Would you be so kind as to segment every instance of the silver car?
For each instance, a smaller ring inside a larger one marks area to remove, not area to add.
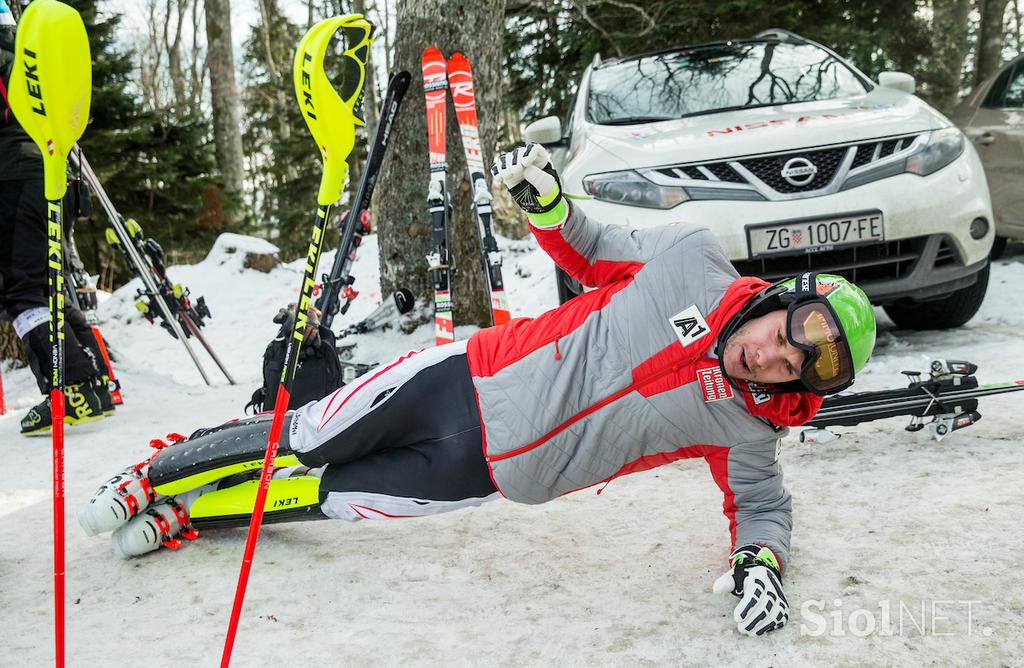
[[[996,226],[996,238],[993,248],[993,257],[999,257],[1008,239],[1024,240],[1024,55],[1021,55],[983,82],[960,104],[955,108],[950,117],[965,133],[975,146],[984,166],[990,191]]]

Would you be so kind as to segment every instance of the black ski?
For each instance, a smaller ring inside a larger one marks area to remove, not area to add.
[[[392,129],[403,98],[410,84],[411,76],[409,72],[401,71],[391,77],[380,115],[380,120],[364,166],[359,186],[350,209],[341,226],[341,235],[331,271],[323,276],[322,293],[315,305],[321,312],[321,323],[329,329],[336,315],[346,313],[352,301],[358,293],[352,288],[355,278],[350,275],[351,267],[362,238],[370,229],[367,215],[379,171],[387,149]],[[339,305],[340,298],[345,298],[344,303]]]
[[[999,394],[1024,390],[1024,380],[980,385],[974,375],[978,366],[968,362],[948,360],[936,360],[931,363],[927,380],[922,378],[921,372],[904,371],[910,382],[906,388],[837,395],[826,399],[816,416],[805,425],[811,428],[801,434],[801,441],[825,443],[839,437],[826,428],[834,426],[852,426],[865,422],[908,415],[912,420],[905,428],[909,431],[919,431],[927,426],[937,440],[952,432],[975,424],[982,416],[977,410],[979,398]]]

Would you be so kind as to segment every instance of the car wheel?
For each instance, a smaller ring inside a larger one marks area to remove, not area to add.
[[[995,260],[1002,258],[1005,252],[1009,238],[1002,236],[996,236],[990,253],[990,259]]]
[[[580,282],[568,275],[560,268],[556,267],[555,274],[557,289],[557,294],[560,305],[583,293],[584,289]]]
[[[884,307],[886,313],[899,328],[921,330],[941,330],[959,327],[967,322],[976,314],[984,299],[989,279],[990,265],[986,265],[977,275],[977,279],[974,284],[958,290],[941,299],[924,302],[905,304],[891,304]]]

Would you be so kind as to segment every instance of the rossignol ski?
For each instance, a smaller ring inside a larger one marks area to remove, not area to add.
[[[442,53],[435,47],[429,47],[422,53],[422,69],[425,95],[430,166],[430,178],[427,197],[427,201],[431,217],[433,249],[427,256],[428,265],[432,275],[435,291],[435,344],[440,345],[454,341],[452,278],[454,271],[449,238],[450,204],[446,186],[446,151],[445,147],[446,115],[447,63]]]
[[[449,58],[447,66],[448,83],[459,126],[468,169],[473,198],[473,207],[478,226],[481,248],[481,261],[490,295],[490,308],[493,325],[502,325],[511,319],[501,271],[502,257],[492,231],[491,195],[487,184],[480,143],[475,102],[475,95],[470,63],[462,53],[456,52]]]
[[[934,360],[930,366],[928,379],[922,379],[920,372],[904,371],[910,382],[906,388],[835,395],[826,399],[816,416],[805,425],[810,428],[801,433],[800,442],[825,443],[836,440],[840,436],[827,428],[834,426],[852,426],[865,422],[908,415],[911,419],[905,430],[915,432],[927,427],[937,441],[952,432],[975,424],[982,417],[978,410],[978,398],[1024,390],[1024,380],[980,385],[974,375],[978,367],[970,362],[947,360]]]
[[[355,280],[350,274],[352,264],[363,236],[370,231],[368,211],[380,168],[384,158],[393,126],[403,98],[412,79],[409,72],[401,71],[391,77],[380,115],[380,120],[364,166],[360,182],[351,208],[343,219],[341,236],[330,273],[323,276],[322,293],[316,303],[322,314],[321,323],[329,329],[336,315],[346,313],[352,301],[358,294],[352,287]],[[339,305],[340,298],[344,298],[344,303]]]
[[[129,268],[143,282],[143,288],[138,291],[136,307],[152,323],[159,316],[161,325],[174,337],[182,342],[204,380],[209,385],[211,381],[187,339],[194,335],[233,386],[235,381],[200,331],[206,317],[212,317],[202,296],[192,302],[188,289],[168,279],[163,262],[163,250],[155,240],[143,236],[141,227],[133,219],[124,219],[116,209],[81,150],[76,147],[69,158],[100,202],[111,223],[106,235],[107,242],[123,253]]]

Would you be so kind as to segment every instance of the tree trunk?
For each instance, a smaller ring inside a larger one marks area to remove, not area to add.
[[[501,54],[505,0],[482,2],[475,0],[398,0],[397,5],[397,28],[394,38],[394,71],[408,70],[414,77],[395,126],[389,154],[383,165],[375,199],[379,225],[381,282],[383,292],[402,286],[410,288],[425,304],[433,304],[433,289],[425,257],[431,249],[431,229],[426,197],[429,174],[425,107],[421,73],[421,57],[423,49],[434,44],[446,55],[462,50],[472,64],[482,152],[485,165],[489,165],[496,145],[501,93]],[[489,297],[481,265],[477,225],[471,209],[471,193],[461,138],[449,95],[447,107],[446,146],[449,190],[453,208],[450,234],[456,271],[453,289],[456,325],[473,324],[489,325]]]
[[[978,44],[973,82],[976,86],[996,72],[1001,63],[1005,28],[1004,16],[1008,0],[978,0],[980,19],[978,35]]]
[[[15,360],[15,366],[21,367],[28,363],[21,341],[16,332],[11,322],[4,320],[0,320],[0,362],[7,360]]]
[[[172,107],[178,116],[184,116],[190,107],[186,92],[185,78],[182,66],[181,51],[181,42],[183,26],[188,0],[178,0],[174,3],[168,0],[166,4],[166,15],[164,29],[164,40],[168,55],[168,70],[172,85],[172,89],[174,98]],[[172,13],[175,17],[175,26],[173,38],[169,36],[168,31],[172,21]]]
[[[943,113],[948,113],[958,101],[964,61],[969,47],[967,38],[968,32],[967,25],[971,4],[970,0],[933,0],[933,24],[932,28],[933,42],[934,64],[929,73],[931,81],[929,101]]]
[[[224,191],[229,201],[225,207],[227,227],[232,228],[239,226],[241,218],[240,206],[242,199],[244,171],[239,114],[239,94],[236,84],[232,49],[230,0],[205,0],[206,27],[208,46],[207,62],[209,66],[215,149],[216,159],[224,181]]]

